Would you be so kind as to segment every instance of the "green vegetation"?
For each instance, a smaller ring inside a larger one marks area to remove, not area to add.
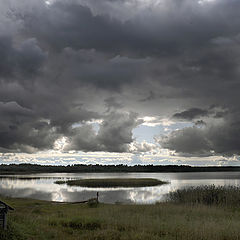
[[[189,204],[199,204],[212,205],[229,206],[240,207],[240,187],[230,186],[219,186],[211,185],[209,186],[205,185],[207,186],[192,187],[179,190],[172,192],[168,195],[168,200],[174,203]]]
[[[148,178],[106,178],[104,179],[82,179],[63,181],[57,181],[54,183],[59,184],[65,184],[65,183],[70,186],[74,186],[91,187],[106,187],[104,188],[111,187],[137,187],[154,186],[163,184],[167,183],[156,179]]]
[[[224,207],[204,205],[199,204],[195,205],[175,204],[169,202],[152,205],[114,205],[100,204],[95,208],[89,207],[88,204],[59,204],[43,201],[24,199],[6,199],[1,199],[16,209],[8,214],[8,230],[5,232],[0,230],[0,240],[7,240],[84,240],[182,240],[233,240],[240,239],[240,209],[234,206],[228,207]]]

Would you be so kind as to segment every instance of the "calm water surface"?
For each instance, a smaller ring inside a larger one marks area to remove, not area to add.
[[[207,185],[215,184],[219,186],[228,185],[240,186],[240,172],[214,172],[212,173],[75,173],[57,173],[39,174],[17,175],[0,175],[0,195],[24,198],[30,198],[53,201],[68,202],[82,201],[96,196],[96,192],[99,192],[99,201],[107,203],[114,203],[118,202],[127,203],[153,203],[159,201],[164,201],[166,194],[172,191],[183,188],[192,186]],[[154,178],[169,182],[169,184],[151,187],[131,188],[97,188],[75,187],[54,184],[55,181],[60,180],[78,179],[80,178]]]

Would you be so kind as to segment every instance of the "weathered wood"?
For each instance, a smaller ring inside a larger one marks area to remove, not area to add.
[[[7,214],[9,210],[15,210],[12,207],[1,201],[0,202],[0,225],[5,231],[7,228]]]
[[[0,226],[4,229],[6,229],[6,218],[7,210],[4,208],[0,208]]]
[[[3,204],[5,207],[6,208],[10,210],[14,210],[15,209],[5,203],[1,201],[0,200],[0,204]]]
[[[3,221],[3,229],[6,230],[7,228],[7,214],[4,214]]]

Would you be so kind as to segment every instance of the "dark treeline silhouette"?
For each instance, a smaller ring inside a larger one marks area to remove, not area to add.
[[[231,171],[240,171],[240,167],[228,166],[224,166],[219,167],[215,166],[203,167],[199,167],[184,165],[138,165],[130,166],[121,164],[117,165],[98,165],[100,164],[92,165],[87,165],[81,164],[62,166],[45,165],[29,164],[11,164],[7,165],[3,163],[0,167],[0,174],[15,173],[51,173],[62,172],[69,173],[94,172],[98,173],[103,172],[208,172]]]

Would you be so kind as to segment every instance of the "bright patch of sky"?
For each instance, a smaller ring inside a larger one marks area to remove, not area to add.
[[[214,2],[217,0],[199,0],[198,3],[202,5],[203,4]]]
[[[53,4],[55,0],[46,0],[45,3],[47,5],[49,5]]]
[[[187,127],[193,126],[193,124],[192,123],[182,122],[176,122],[178,123],[164,124],[159,124],[161,123],[155,125],[143,124],[139,126],[133,130],[133,137],[137,140],[135,141],[141,142],[145,141],[150,143],[154,143],[155,142],[154,139],[155,136],[164,135],[172,131],[181,129]]]

